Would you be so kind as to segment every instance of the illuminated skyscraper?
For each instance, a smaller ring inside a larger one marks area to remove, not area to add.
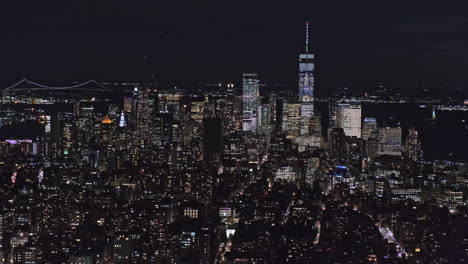
[[[250,131],[256,134],[257,130],[257,110],[259,99],[259,84],[258,75],[254,73],[244,73],[243,76],[243,107],[242,105],[243,111],[243,116],[242,131]]]
[[[361,105],[357,103],[349,104],[338,104],[336,112],[336,119],[337,127],[343,129],[346,136],[350,137],[354,137],[361,138]]]
[[[362,139],[364,140],[368,140],[371,136],[372,133],[376,133],[377,131],[377,122],[375,118],[364,118],[363,122],[362,133]]]
[[[283,105],[283,114],[282,131],[286,133],[289,140],[290,139],[294,139],[300,135],[301,125],[303,123],[301,119],[301,105],[300,103],[290,102],[284,102]]]
[[[267,104],[262,104],[258,106],[257,113],[257,130],[259,134],[269,135],[273,130],[273,125],[272,127],[273,121],[274,109],[274,105],[269,103]]]
[[[69,122],[64,122],[63,126],[62,135],[62,139],[61,137],[62,144],[63,154],[68,155],[71,150],[72,146],[73,138],[72,140],[73,134],[73,124]]]
[[[317,114],[315,115],[309,119],[308,126],[308,130],[309,134],[316,134],[321,135],[322,131],[321,118],[321,116]]]
[[[137,140],[136,144],[143,146],[147,145],[151,140],[151,128],[154,127],[152,123],[151,117],[154,112],[155,104],[155,99],[151,93],[150,89],[143,89],[138,92],[138,100],[136,118],[137,116],[136,123],[136,135],[137,135],[135,139]]]
[[[402,148],[402,132],[401,127],[385,127],[379,128],[378,132],[379,138],[379,155],[388,155],[401,156]]]
[[[106,114],[104,118],[101,122],[101,143],[107,146],[111,143],[112,139],[112,132],[113,126],[112,121],[109,116],[109,115]]]
[[[331,131],[330,135],[330,139],[332,154],[335,159],[340,163],[344,161],[346,157],[346,139],[345,134],[343,128],[333,128]]]
[[[306,22],[306,38],[305,53],[299,54],[299,96],[301,103],[301,117],[309,117],[313,115],[314,105],[313,106],[314,92],[314,55],[315,54],[309,53],[309,49],[308,22]]]
[[[120,116],[119,127],[125,127],[126,125],[125,116],[123,111],[122,111]]]
[[[124,111],[127,118],[126,123],[131,126],[135,126],[137,122],[137,110],[139,95],[139,91],[137,87],[135,87],[133,91],[133,93],[131,97],[125,97],[123,103],[123,111]]]
[[[404,155],[409,158],[415,161],[421,160],[422,156],[422,150],[421,143],[419,139],[419,134],[417,130],[413,127],[411,127],[408,131],[408,133],[405,142],[404,151]]]
[[[190,115],[192,119],[198,123],[201,123],[203,119],[203,117],[205,110],[205,102],[203,101],[197,101],[191,103],[190,111]]]
[[[116,131],[116,136],[117,142],[116,140],[117,145],[116,149],[120,150],[124,150],[129,148],[128,143],[130,142],[128,141],[130,137],[125,118],[124,111],[121,112],[119,124]]]

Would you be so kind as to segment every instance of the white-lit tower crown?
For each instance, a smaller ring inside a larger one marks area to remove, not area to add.
[[[314,54],[309,53],[309,31],[308,33],[309,22],[306,22],[306,34],[305,49],[305,53],[299,54],[299,98],[302,105],[301,110],[301,116],[305,117],[309,117],[313,115],[314,84]]]

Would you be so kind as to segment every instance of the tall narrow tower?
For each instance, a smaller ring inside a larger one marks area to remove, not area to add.
[[[309,53],[309,34],[308,30],[309,26],[309,22],[306,22],[306,32],[305,49],[305,53],[299,54],[299,97],[301,104],[301,117],[309,117],[313,115],[313,111],[314,107],[313,105],[314,93],[314,61],[314,54]]]
[[[257,133],[257,109],[259,101],[259,84],[258,75],[254,73],[244,73],[243,76],[243,95],[242,93],[243,104],[242,106],[243,114],[242,131],[249,131]]]

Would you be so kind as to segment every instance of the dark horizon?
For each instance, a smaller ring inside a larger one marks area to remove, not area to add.
[[[10,10],[1,18],[3,27],[0,31],[5,38],[0,45],[2,54],[0,83],[12,84],[24,77],[34,80],[84,80],[93,78],[104,81],[150,80],[153,76],[160,81],[240,81],[243,72],[257,72],[263,82],[285,84],[294,88],[297,81],[297,57],[304,49],[304,23],[310,20],[310,36],[311,50],[316,56],[317,74],[317,93],[322,94],[343,86],[377,83],[425,83],[450,86],[466,86],[468,79],[464,71],[468,66],[468,53],[465,48],[468,43],[468,38],[464,30],[468,24],[468,17],[463,9],[449,3],[443,8],[432,6],[426,0],[424,7],[414,3],[413,7],[384,6],[366,1],[361,6],[350,4],[338,7],[328,4],[309,3],[305,1],[292,5],[276,2],[257,1],[253,3],[242,2],[234,4],[196,3],[183,2],[173,3],[126,3],[120,0],[109,3],[94,3],[90,1],[69,4],[19,3],[9,3],[4,10]]]

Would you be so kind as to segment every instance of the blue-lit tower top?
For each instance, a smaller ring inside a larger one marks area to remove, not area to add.
[[[299,54],[299,96],[302,101],[312,101],[314,94],[314,54],[309,53],[309,22],[306,22],[306,34],[305,49],[305,53]]]
[[[124,110],[123,112],[122,110],[119,123],[119,127],[124,127],[126,126],[126,122],[124,114]]]

